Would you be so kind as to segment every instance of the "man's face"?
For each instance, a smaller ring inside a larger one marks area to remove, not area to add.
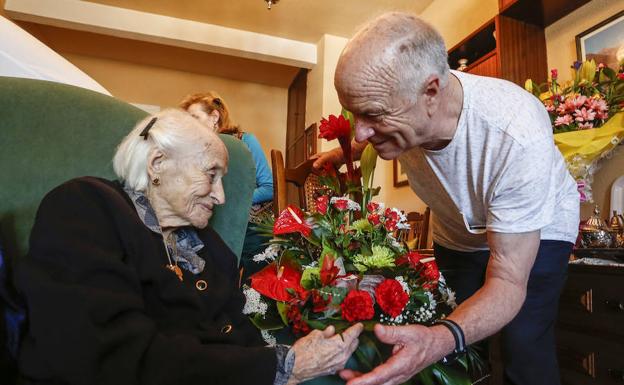
[[[359,142],[367,140],[372,143],[382,159],[395,159],[402,153],[425,142],[429,134],[429,117],[423,102],[424,98],[415,88],[413,95],[406,95],[405,91],[398,91],[391,81],[385,82],[375,76],[374,71],[354,71],[352,67],[348,72],[339,68],[336,73],[336,87],[341,104],[354,115],[355,123],[355,139]]]

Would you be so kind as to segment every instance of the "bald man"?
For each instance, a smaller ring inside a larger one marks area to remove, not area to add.
[[[430,327],[415,325],[394,327],[377,325],[375,331],[381,341],[394,345],[394,355],[385,363],[366,375],[347,370],[340,372],[349,385],[400,384],[427,366],[444,358],[452,360],[462,348],[462,336],[469,345],[502,330],[505,383],[517,385],[556,385],[560,383],[555,348],[553,328],[557,313],[558,298],[566,277],[568,259],[577,235],[579,216],[579,197],[575,182],[567,171],[562,156],[554,145],[549,117],[539,100],[510,82],[449,70],[446,48],[440,34],[426,23],[409,14],[391,13],[379,17],[355,35],[341,54],[335,73],[335,84],[341,104],[355,115],[355,140],[353,145],[356,156],[370,142],[383,159],[398,159],[406,171],[411,188],[434,212],[433,235],[436,259],[462,304],[444,322]],[[320,155],[314,166],[319,167],[325,162],[341,163],[342,151],[338,149]]]

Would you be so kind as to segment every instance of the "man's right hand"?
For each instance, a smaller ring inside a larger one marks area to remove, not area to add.
[[[329,151],[318,153],[312,156],[311,159],[315,159],[313,166],[316,169],[321,169],[325,163],[332,163],[338,167],[345,163],[344,155],[341,148],[336,148]]]

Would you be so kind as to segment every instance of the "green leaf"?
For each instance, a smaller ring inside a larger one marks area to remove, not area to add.
[[[349,111],[343,108],[342,108],[341,112],[342,116],[343,116],[349,121],[351,129],[351,137],[353,137],[355,128],[354,118],[353,114]]]
[[[370,142],[365,148],[361,156],[360,161],[360,165],[363,181],[363,186],[367,188],[371,186],[371,182],[373,178],[377,160],[377,152]]]
[[[301,285],[304,289],[309,290],[316,288],[321,288],[320,275],[320,269],[317,267],[308,267],[303,271],[302,276],[300,281]]]
[[[432,372],[431,367],[429,367],[424,369],[415,376],[419,381],[422,385],[435,385],[435,379]]]
[[[430,366],[432,370],[433,374],[440,383],[446,385],[471,385],[470,379],[467,373],[461,373],[449,366],[446,366],[440,363],[436,363]]]
[[[254,324],[254,326],[260,330],[278,330],[284,328],[284,325],[281,319],[277,317],[272,317],[268,315],[266,317],[258,313],[250,317],[250,321]]]
[[[287,315],[288,309],[288,305],[284,302],[276,302],[278,313],[279,314],[284,325],[288,325],[288,319]]]

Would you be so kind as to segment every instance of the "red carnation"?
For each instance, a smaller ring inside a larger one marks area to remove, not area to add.
[[[307,237],[311,234],[312,229],[304,220],[304,214],[302,210],[292,205],[288,205],[279,215],[274,224],[273,231],[274,235],[284,234],[298,232]]]
[[[390,219],[389,219],[385,221],[385,224],[384,224],[387,231],[392,232],[396,230],[397,222],[397,221]]]
[[[339,210],[340,211],[344,211],[348,209],[348,200],[346,199],[336,199],[333,204],[335,208]]]
[[[333,140],[338,138],[345,137],[349,138],[351,133],[351,129],[349,120],[345,119],[345,117],[341,115],[337,116],[333,115],[329,115],[328,119],[322,119],[320,123],[319,132],[319,137],[328,140]]]
[[[368,292],[359,290],[353,290],[347,294],[341,305],[342,314],[342,318],[350,322],[353,322],[363,320],[369,320],[373,318],[374,314],[373,301],[371,296]]]
[[[380,283],[375,290],[375,298],[381,309],[387,314],[394,318],[400,314],[409,300],[409,296],[398,281],[394,279],[387,279]]]
[[[295,335],[306,335],[312,330],[309,326],[302,318],[301,312],[298,306],[293,305],[288,308],[287,316],[288,320],[292,322],[292,330]]]
[[[396,222],[399,220],[399,216],[397,212],[396,211],[389,208],[388,207],[385,211],[384,216],[388,219],[392,220]]]
[[[367,217],[368,221],[374,226],[378,225],[380,222],[380,218],[379,214],[369,214]]]
[[[372,201],[369,201],[366,207],[369,213],[372,213],[378,210],[379,206],[380,205],[376,202]]]
[[[322,195],[317,198],[316,199],[316,204],[317,212],[324,215],[326,214],[328,206],[329,198],[327,195]]]

